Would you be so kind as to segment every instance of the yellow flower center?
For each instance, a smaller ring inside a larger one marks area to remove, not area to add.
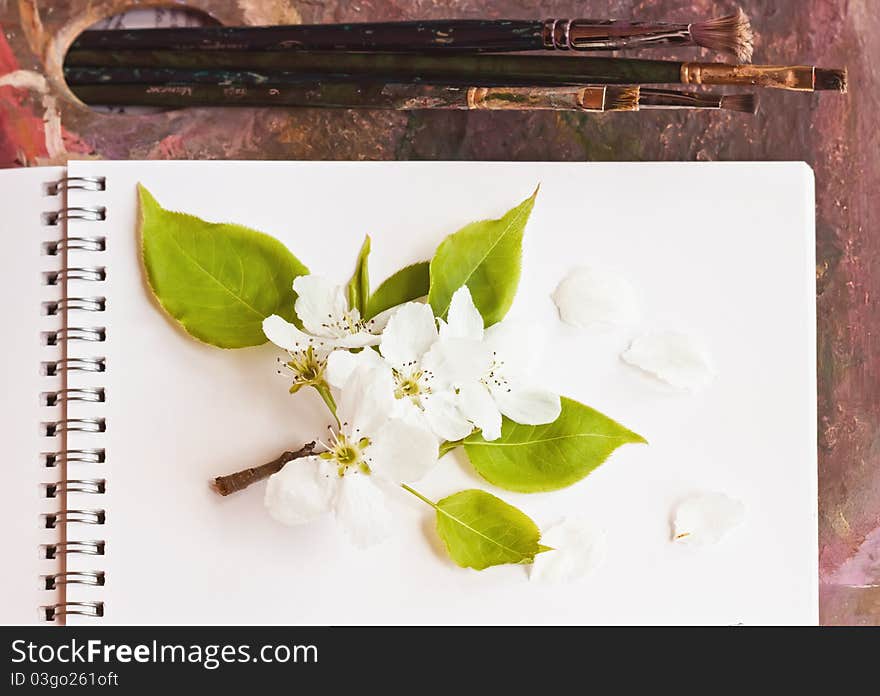
[[[413,361],[404,365],[401,369],[393,369],[395,399],[401,399],[408,398],[416,405],[421,407],[421,396],[430,394],[432,390],[430,384],[432,374],[428,371],[422,370],[417,367],[417,363]]]
[[[318,358],[312,346],[310,346],[305,350],[290,352],[290,360],[284,364],[294,374],[294,383],[290,391],[295,391],[304,385],[317,384],[323,379],[324,371],[326,367],[326,360],[322,360]]]
[[[371,471],[363,452],[370,446],[370,438],[363,437],[356,441],[350,438],[343,433],[333,433],[327,451],[319,455],[322,459],[335,461],[337,465],[337,472],[340,477],[344,476],[347,470],[352,467],[356,467],[363,473],[370,475]]]

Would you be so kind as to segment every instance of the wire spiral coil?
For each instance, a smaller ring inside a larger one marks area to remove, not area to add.
[[[65,529],[72,533],[83,525],[100,527],[106,523],[106,511],[99,506],[78,505],[81,496],[103,496],[106,491],[106,479],[68,476],[68,466],[103,464],[107,458],[103,447],[69,447],[69,433],[83,433],[93,438],[107,431],[105,418],[88,413],[76,413],[77,404],[100,404],[106,400],[106,392],[103,386],[68,384],[67,376],[72,373],[104,373],[108,367],[104,356],[82,357],[67,354],[70,343],[101,344],[107,340],[106,326],[78,326],[77,318],[81,312],[101,313],[106,311],[106,299],[103,295],[83,296],[67,294],[71,283],[101,283],[107,279],[107,267],[97,264],[68,264],[68,254],[72,252],[77,256],[103,253],[107,247],[106,236],[71,236],[67,235],[68,221],[98,223],[107,219],[107,207],[100,205],[68,205],[63,199],[59,209],[44,212],[41,217],[42,225],[62,228],[59,238],[42,243],[42,253],[48,257],[62,257],[62,267],[43,273],[43,285],[60,289],[60,296],[42,303],[42,315],[62,317],[60,327],[42,333],[42,345],[61,349],[54,359],[41,362],[42,374],[48,377],[61,377],[61,385],[40,394],[40,403],[46,407],[59,407],[61,416],[41,423],[42,436],[60,440],[61,445],[41,454],[42,465],[48,470],[59,470],[62,476],[41,485],[45,498],[60,501],[59,509],[41,514],[44,529]],[[63,588],[74,585],[104,587],[106,571],[71,569],[66,568],[66,558],[71,555],[104,556],[106,542],[102,539],[73,539],[65,532],[60,539],[40,546],[40,558],[60,561],[58,571],[40,575],[41,590],[61,592],[54,603],[47,602],[40,607],[41,618],[48,623],[73,615],[97,618],[104,616],[104,603],[99,600],[79,601],[64,592]],[[99,176],[66,176],[45,185],[45,195],[64,197],[71,191],[102,192],[106,190],[106,179]]]

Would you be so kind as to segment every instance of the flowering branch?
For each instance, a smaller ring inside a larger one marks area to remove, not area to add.
[[[296,451],[285,451],[275,459],[263,465],[242,470],[232,474],[216,477],[212,482],[212,486],[216,492],[223,496],[243,490],[252,484],[268,477],[278,472],[289,462],[295,459],[309,456],[313,454],[316,444],[313,440]]]

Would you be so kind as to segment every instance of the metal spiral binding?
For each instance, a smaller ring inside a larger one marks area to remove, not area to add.
[[[41,516],[47,529],[54,529],[60,523],[76,523],[81,524],[104,525],[106,520],[106,511],[102,509],[67,509],[52,513],[45,513]]]
[[[48,183],[46,187],[46,191],[47,195],[54,196],[59,194],[63,191],[77,190],[98,191],[104,191],[106,188],[106,181],[104,177],[65,177],[57,181]]]
[[[106,280],[106,270],[104,267],[76,268],[70,267],[59,271],[48,272],[45,276],[46,284],[52,286],[58,285],[67,280],[81,280],[98,282]]]
[[[102,342],[106,341],[106,330],[102,327],[93,327],[89,328],[75,327],[66,327],[53,331],[48,331],[43,333],[43,341],[45,345],[52,346],[58,345],[60,342],[79,341]]]
[[[73,297],[43,303],[43,307],[47,315],[57,315],[66,311],[75,310],[95,312],[103,312],[106,308],[106,298],[102,297],[81,298]]]
[[[69,501],[61,509],[41,515],[46,530],[70,524],[70,532],[82,525],[105,525],[106,510],[70,504],[81,495],[98,496],[106,494],[106,480],[102,478],[78,478],[63,476],[58,480],[42,484],[46,498]],[[104,326],[76,326],[78,312],[100,313],[106,311],[106,298],[102,296],[69,296],[65,291],[60,299],[42,302],[43,315],[68,317],[63,327],[41,334],[45,346],[66,346],[72,342],[104,343],[108,333]],[[62,419],[42,423],[42,435],[53,438],[73,432],[102,433],[106,431],[106,420],[100,417],[77,417],[71,412],[78,403],[104,403],[106,396],[104,386],[64,386],[40,395],[41,404],[48,407],[67,406]],[[106,457],[105,448],[72,448],[66,446],[41,453],[42,464],[48,469],[59,469],[64,472],[78,464],[104,464]],[[42,250],[46,256],[59,256],[103,253],[106,249],[106,236],[72,236],[62,234],[59,239],[43,243]],[[67,288],[69,282],[102,283],[108,275],[103,265],[65,264],[63,268],[45,273],[42,278],[45,285]],[[42,362],[42,373],[47,376],[58,376],[73,372],[104,373],[107,360],[103,357],[69,357],[63,352],[57,359]],[[101,222],[107,218],[107,208],[99,205],[80,206],[62,205],[58,210],[42,213],[42,223],[49,226],[66,226],[67,221]],[[41,546],[41,558],[55,560],[69,555],[104,556],[105,540],[66,539]],[[106,573],[102,570],[67,570],[63,569],[41,576],[42,589],[56,591],[63,586],[73,585],[104,586]],[[70,601],[47,603],[39,608],[44,621],[51,622],[69,615],[100,617],[104,616],[104,603],[100,601]],[[74,190],[97,192],[106,191],[105,177],[64,177],[45,186],[46,195],[59,196]]]
[[[103,403],[105,400],[105,392],[104,388],[98,388],[88,387],[86,388],[72,388],[43,393],[41,400],[42,404],[48,406],[55,406],[64,403],[68,403],[72,401],[79,401],[95,403]]]
[[[74,492],[90,494],[104,494],[106,489],[106,479],[69,479],[53,483],[45,484],[46,498],[53,498],[62,492]]]
[[[44,225],[55,226],[62,222],[70,220],[101,221],[106,220],[106,208],[101,206],[77,207],[66,207],[56,211],[50,211],[43,214]]]
[[[91,433],[102,433],[106,431],[106,421],[102,418],[68,418],[61,420],[47,422],[43,424],[44,428],[44,433],[46,437],[55,437],[62,433],[78,432]]]
[[[105,450],[100,448],[94,449],[68,449],[61,451],[49,452],[43,454],[44,464],[45,468],[53,468],[70,463],[101,464],[105,462]]]
[[[47,242],[43,248],[45,253],[50,256],[55,256],[66,250],[76,250],[101,252],[106,250],[106,237],[68,237],[61,240]]]
[[[87,602],[68,602],[45,606],[41,607],[44,616],[44,620],[48,622],[54,622],[58,617],[70,615],[80,615],[94,617],[98,618],[103,616],[104,612],[104,607],[103,602],[97,601],[91,601]]]
[[[55,590],[59,584],[79,584],[95,586],[103,586],[105,583],[105,575],[104,571],[72,571],[70,572],[49,574],[42,576],[45,590]]]
[[[42,547],[41,557],[50,560],[56,559],[59,555],[78,554],[98,556],[103,556],[105,551],[105,542],[102,540],[91,540],[87,541],[75,541],[61,542],[53,544],[47,544]]]
[[[106,371],[106,360],[102,357],[96,358],[65,358],[54,361],[43,362],[43,371],[46,376],[55,376],[64,371],[98,372],[102,372]]]

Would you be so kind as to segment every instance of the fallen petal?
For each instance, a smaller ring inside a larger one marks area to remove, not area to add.
[[[551,583],[570,583],[585,577],[601,566],[604,561],[607,543],[605,533],[584,519],[563,519],[560,523],[550,527],[542,533],[541,543],[554,549],[536,555],[530,571],[530,580]]]
[[[624,361],[653,375],[659,379],[676,388],[691,391],[696,391],[708,385],[714,377],[714,370],[711,357],[705,345],[693,336],[685,333],[673,331],[660,331],[646,334],[634,340],[628,349],[621,356]]]
[[[579,328],[585,328],[593,324],[632,325],[639,320],[640,312],[637,298],[634,288],[625,278],[609,271],[595,268],[580,267],[572,270],[559,284],[552,297],[558,309],[560,317],[564,322]]]
[[[696,545],[708,545],[717,543],[731,530],[743,522],[746,508],[742,502],[721,493],[701,493],[693,496],[680,503],[675,512],[673,542]]]

